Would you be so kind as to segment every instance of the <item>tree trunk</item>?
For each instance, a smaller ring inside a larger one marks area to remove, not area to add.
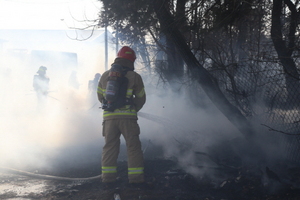
[[[297,12],[296,9],[291,9],[294,5],[289,1],[285,1],[289,3],[289,7],[292,13],[291,17],[289,35],[288,37],[289,43],[286,47],[286,43],[283,38],[281,18],[282,14],[283,4],[283,0],[274,0],[273,3],[272,16],[272,20],[271,35],[273,43],[279,59],[283,67],[285,75],[286,87],[288,95],[287,102],[290,106],[291,103],[295,105],[295,104],[299,105],[300,91],[299,74],[297,70],[295,62],[291,56],[295,46],[295,37],[297,14],[294,12]]]
[[[224,95],[220,89],[217,83],[214,79],[209,73],[198,61],[194,55],[191,51],[185,40],[183,36],[177,27],[175,22],[168,10],[164,5],[164,1],[154,0],[154,9],[161,26],[163,32],[173,41],[177,48],[180,52],[180,56],[182,57],[191,73],[192,77],[196,79],[211,100],[216,106],[240,131],[242,133],[248,138],[254,135],[254,130],[250,123],[235,106],[232,105]]]

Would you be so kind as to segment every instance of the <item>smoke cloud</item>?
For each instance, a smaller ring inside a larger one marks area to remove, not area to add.
[[[81,154],[83,158],[78,157],[76,161],[80,163],[89,161],[84,159],[91,149],[100,149],[103,142],[101,131],[102,127],[102,117],[96,97],[96,93],[88,90],[88,81],[94,79],[95,73],[104,73],[104,56],[99,57],[104,51],[103,36],[97,32],[93,41],[74,41],[67,37],[63,31],[64,38],[56,31],[49,31],[54,37],[47,37],[47,31],[28,30],[23,32],[22,30],[1,30],[1,47],[0,52],[1,62],[0,78],[1,100],[0,109],[1,115],[0,134],[0,165],[19,168],[32,167],[46,167],[51,168],[55,159],[61,160]],[[33,87],[33,77],[41,66],[47,67],[47,75],[50,79],[49,86],[49,93],[45,99],[39,99]],[[34,44],[29,41],[38,38],[45,38]],[[59,41],[60,48],[54,48],[52,43]],[[22,39],[18,37],[11,37],[15,35],[28,35]],[[110,49],[109,53],[113,55],[115,51]],[[70,162],[70,166],[75,164]]]
[[[149,78],[145,78],[148,89],[147,103],[141,111],[139,121],[141,128],[141,137],[144,141],[144,147],[147,151],[151,145],[155,150],[155,145],[162,147],[162,151],[156,153],[166,158],[174,159],[178,161],[180,167],[197,177],[209,176],[217,181],[220,177],[219,171],[220,167],[224,167],[228,169],[245,165],[253,165],[262,169],[266,166],[272,165],[279,160],[284,160],[286,155],[284,148],[283,135],[272,134],[257,122],[253,122],[254,129],[256,130],[255,136],[250,139],[246,139],[244,135],[222,114],[208,98],[204,93],[196,97],[202,100],[201,106],[195,106],[191,100],[191,94],[184,84],[182,84],[182,90],[176,93],[169,87],[162,85],[151,86],[151,82]],[[146,155],[151,157],[151,151]]]
[[[2,92],[0,108],[1,115],[0,134],[0,165],[22,169],[27,168],[51,168],[57,166],[74,167],[92,163],[100,164],[101,156],[101,151],[104,141],[102,134],[102,111],[95,92],[91,94],[88,90],[88,81],[94,78],[95,73],[101,73],[105,72],[104,59],[104,46],[103,39],[93,37],[92,41],[72,42],[67,38],[64,46],[60,40],[60,47],[68,47],[64,49],[56,49],[50,44],[30,46],[26,38],[18,44],[12,37],[2,43],[1,55],[0,88]],[[209,169],[218,166],[213,158],[223,159],[235,155],[240,162],[247,160],[247,153],[251,152],[246,144],[243,136],[213,104],[205,95],[201,96],[205,102],[205,107],[196,107],[190,100],[189,94],[184,89],[176,93],[163,85],[157,85],[156,79],[150,75],[138,70],[143,68],[142,64],[137,63],[136,69],[140,72],[144,80],[147,97],[147,101],[140,113],[138,122],[140,126],[142,144],[146,159],[159,157],[176,159],[184,169],[196,176],[210,173]],[[32,85],[33,77],[41,65],[47,66],[47,74],[50,79],[50,90],[46,99],[42,103],[38,100]],[[126,159],[125,140],[121,139],[122,146],[119,159]],[[115,49],[111,47],[108,64],[112,63],[115,55]],[[275,150],[274,146],[266,146],[261,139],[260,147],[265,146],[264,151]]]
[[[211,148],[225,142],[229,142],[243,137],[238,131],[214,106],[210,101],[206,108],[195,107],[188,98],[188,94],[184,91],[179,94],[175,94],[171,91],[165,90],[164,95],[160,96],[150,95],[147,98],[147,103],[143,109],[139,119],[142,132],[141,137],[146,141],[151,141],[150,145],[158,145],[163,147],[163,156],[166,158],[176,159],[184,169],[196,176],[200,176],[201,174],[205,173],[205,169],[197,167],[218,167],[208,156],[211,152]]]

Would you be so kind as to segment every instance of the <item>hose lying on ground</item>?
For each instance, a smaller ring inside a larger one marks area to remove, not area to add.
[[[101,174],[93,177],[81,178],[73,178],[56,176],[46,175],[33,173],[15,169],[11,168],[5,167],[0,166],[0,171],[2,171],[8,173],[16,174],[26,176],[33,178],[40,179],[52,180],[71,181],[89,181],[94,180],[101,179]],[[139,113],[139,117],[140,116],[149,120],[162,124],[167,124],[165,119],[162,118],[158,119],[157,116],[152,115],[144,113]],[[145,151],[147,147],[146,147],[144,151]],[[93,106],[94,107],[96,104]],[[169,121],[168,123],[170,123]]]
[[[27,176],[38,179],[56,180],[67,181],[87,181],[96,180],[101,178],[101,175],[96,176],[92,177],[82,178],[71,178],[67,177],[53,176],[49,175],[37,174],[20,170],[15,169],[6,167],[1,167],[0,165],[0,171],[2,171],[10,173],[22,175]]]

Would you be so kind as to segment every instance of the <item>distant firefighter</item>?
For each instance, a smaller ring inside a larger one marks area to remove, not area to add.
[[[95,92],[97,91],[98,83],[100,79],[101,75],[100,73],[96,73],[93,80],[89,80],[88,87],[89,91],[91,92]]]
[[[47,68],[44,66],[40,66],[37,72],[37,75],[34,75],[33,82],[33,87],[36,92],[38,96],[38,97],[43,96],[47,96],[49,87],[49,83],[50,79],[46,76],[46,72]]]
[[[100,73],[96,73],[94,76],[94,79],[88,81],[88,100],[91,105],[91,108],[90,109],[94,108],[99,102],[98,101],[97,93],[98,85],[101,75]]]
[[[79,89],[80,84],[79,84],[77,76],[77,72],[73,70],[69,78],[69,82],[68,80],[69,86],[70,86],[74,88],[75,89]]]

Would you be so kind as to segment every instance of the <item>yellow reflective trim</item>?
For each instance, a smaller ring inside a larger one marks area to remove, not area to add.
[[[135,116],[138,114],[134,113],[106,113],[108,114],[103,114],[103,117],[112,116],[126,116],[124,115],[131,116]]]
[[[119,110],[121,109],[116,109],[114,112],[106,111],[103,112],[103,116],[107,116],[120,115],[132,115],[130,116],[134,115],[138,115],[137,114],[135,109],[129,109],[123,110],[125,109]]]
[[[142,167],[140,168],[128,168],[128,174],[143,174],[144,172],[143,173],[144,168]]]
[[[133,89],[127,89],[127,93],[132,93]]]
[[[102,87],[97,87],[97,93],[102,94],[103,95],[105,91],[105,89],[100,88]]]
[[[109,173],[117,173],[117,171],[116,170],[112,171],[113,170],[110,171],[102,170],[102,174]]]
[[[140,98],[144,96],[145,94],[145,92],[144,87],[140,92],[135,95]]]
[[[133,92],[133,89],[128,89],[126,95],[127,98],[131,97]]]
[[[128,172],[129,176],[131,174],[143,174],[143,172]]]
[[[117,173],[117,169],[116,171],[117,167],[102,167],[102,173]]]
[[[144,170],[144,167],[141,167],[137,168],[129,168],[127,169],[131,171],[132,170]]]
[[[97,92],[99,94],[103,94],[103,93],[98,87]]]

